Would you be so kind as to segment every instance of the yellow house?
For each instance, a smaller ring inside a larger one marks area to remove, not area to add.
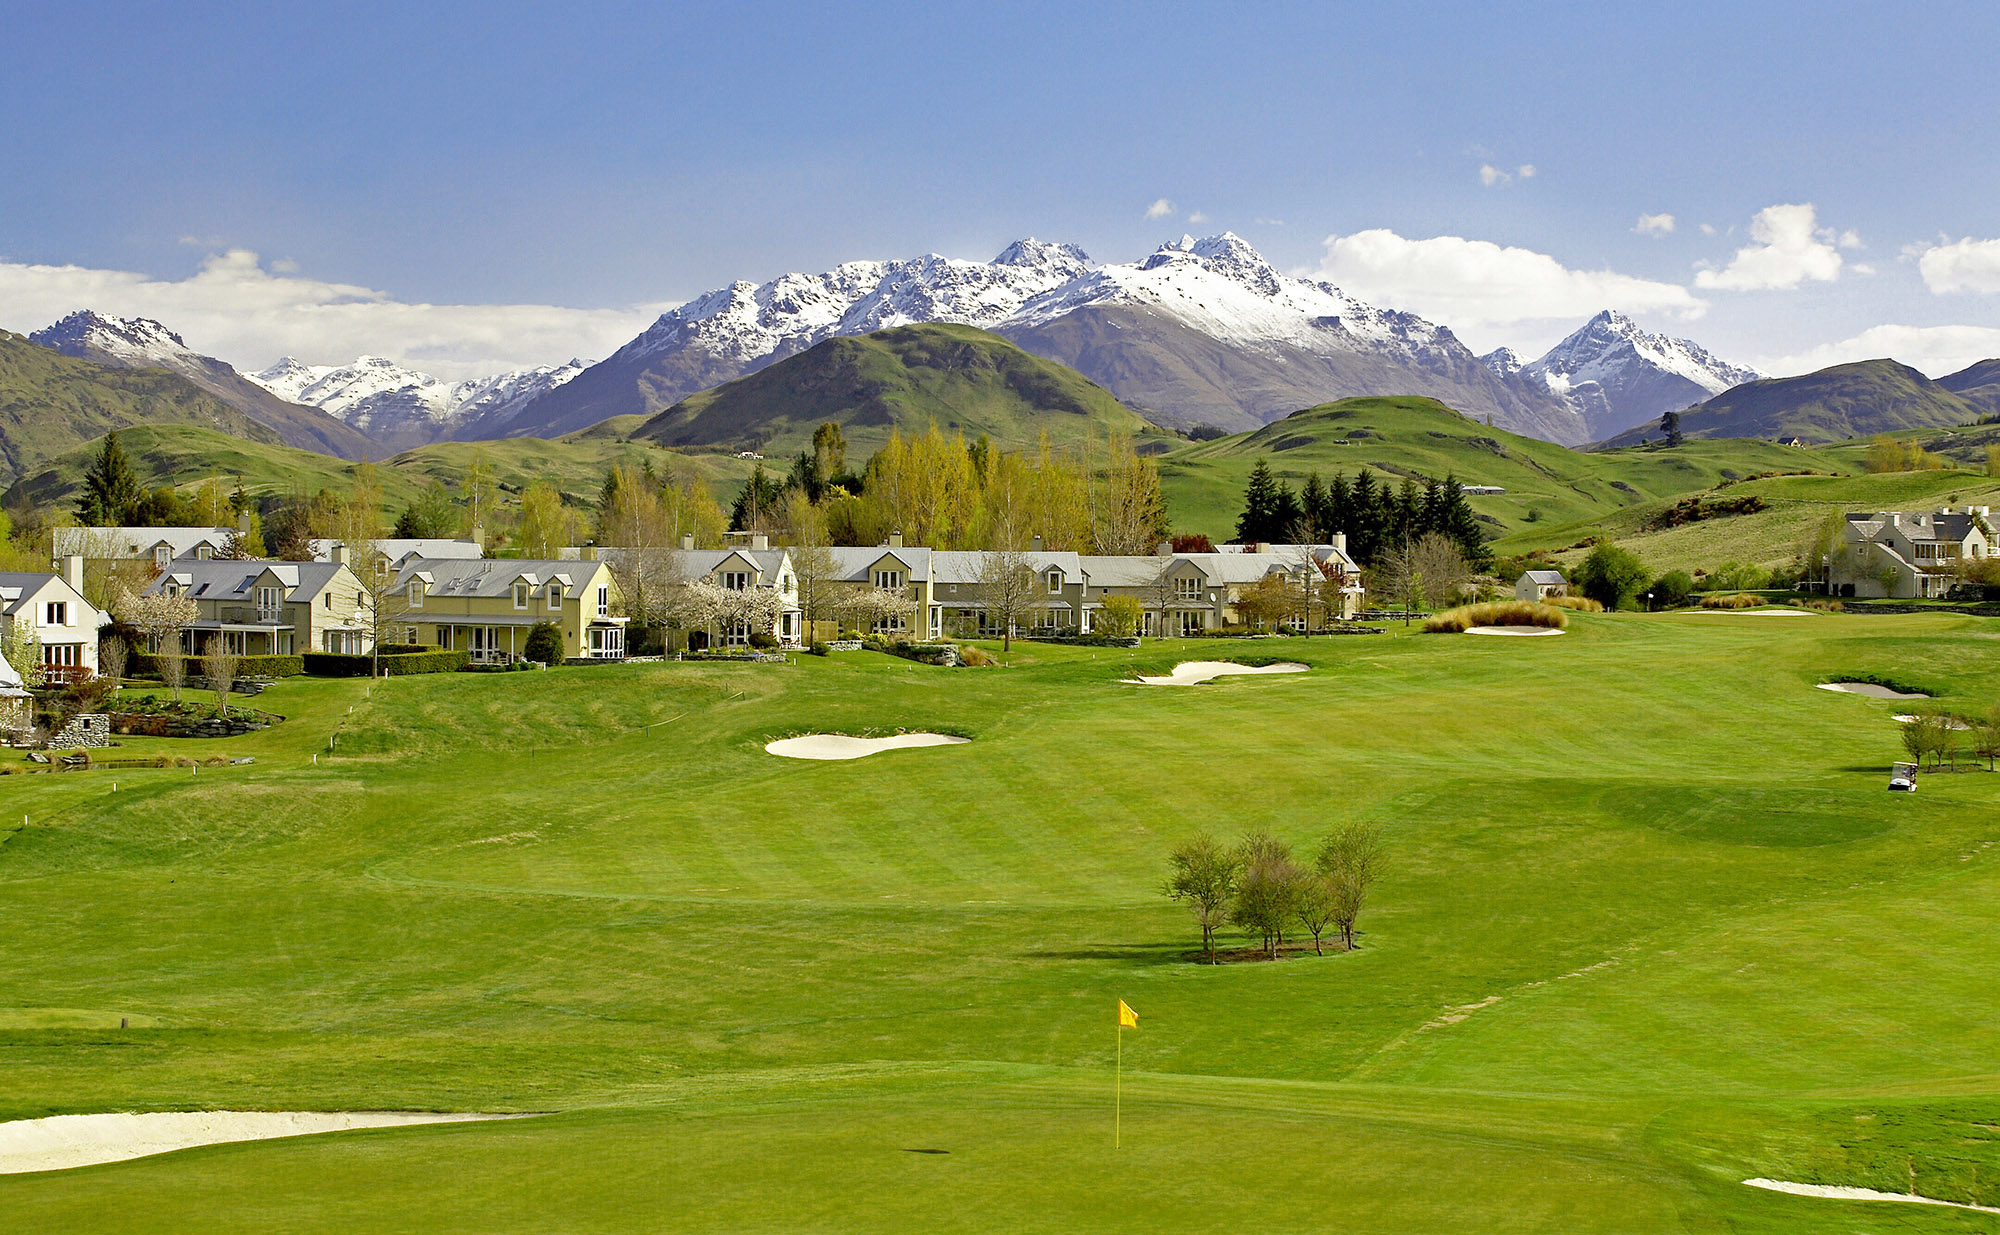
[[[531,627],[549,621],[560,630],[565,660],[616,660],[625,657],[623,601],[607,564],[592,560],[465,559],[409,558],[402,563],[395,582],[384,598],[382,619],[390,641],[434,645],[447,650],[463,650],[477,663],[506,663],[522,656]]]
[[[220,639],[229,651],[242,655],[286,655],[309,652],[362,653],[371,650],[365,617],[366,595],[359,580],[343,562],[297,562],[245,559],[187,559],[173,562],[170,569],[156,576],[144,589],[146,594],[167,593],[188,597],[196,603],[198,618],[183,636],[183,651],[201,655],[212,640]]]
[[[880,633],[909,635],[921,639],[936,639],[942,634],[944,616],[933,587],[932,549],[906,546],[900,533],[892,533],[885,545],[873,547],[835,547],[827,550],[833,566],[831,581],[893,593],[909,601],[907,614],[876,621],[873,628]]]

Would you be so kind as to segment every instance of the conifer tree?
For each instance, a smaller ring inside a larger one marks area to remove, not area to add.
[[[106,433],[102,449],[85,476],[83,490],[78,499],[77,513],[80,523],[93,526],[120,526],[128,523],[134,510],[146,499],[135,473],[114,432]]]
[[[1259,460],[1252,469],[1244,493],[1244,509],[1236,524],[1236,539],[1242,543],[1285,540],[1299,520],[1300,512],[1297,499],[1291,488],[1274,476],[1266,462]]]

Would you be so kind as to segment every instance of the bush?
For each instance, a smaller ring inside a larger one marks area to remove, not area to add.
[[[300,675],[305,671],[303,659],[300,655],[258,655],[238,657],[236,675],[238,679],[287,677]],[[126,675],[136,677],[158,677],[160,655],[134,650],[129,653]],[[184,680],[190,681],[201,676],[199,672],[191,671],[184,673]],[[188,665],[189,658],[181,657],[184,666],[190,670],[196,669],[198,665]]]
[[[968,645],[959,649],[959,656],[962,664],[969,667],[989,667],[996,663],[995,658],[981,648]]]
[[[564,657],[562,635],[556,624],[544,621],[536,623],[530,630],[523,644],[523,658],[547,665],[560,664]]]
[[[1715,594],[1705,595],[1700,602],[1700,607],[1706,609],[1744,609],[1762,605],[1767,603],[1764,597],[1744,593],[1725,595]]]
[[[809,645],[808,650],[809,654],[822,657],[829,656],[829,649],[826,643],[822,641],[815,640]]]
[[[1728,498],[1705,498],[1697,496],[1682,499],[1673,506],[1654,515],[1645,525],[1645,530],[1651,531],[1664,530],[1716,518],[1756,513],[1766,509],[1765,499],[1754,495]]]
[[[1606,541],[1595,544],[1587,558],[1578,566],[1573,575],[1578,590],[1610,609],[1627,607],[1649,578],[1640,560],[1633,554]]]
[[[443,650],[435,645],[415,644],[385,644],[380,645],[378,650],[382,656],[427,653]]]
[[[774,650],[780,646],[779,641],[776,636],[766,631],[759,630],[751,633],[749,637],[749,646],[761,650]]]
[[[1649,590],[1653,593],[1655,605],[1665,608],[1678,607],[1685,604],[1695,589],[1694,579],[1684,571],[1674,570],[1662,575],[1654,581]]]
[[[463,651],[434,651],[425,653],[385,656],[379,661],[383,676],[396,676],[430,673],[454,672],[465,667],[470,655]],[[315,676],[336,677],[362,677],[372,675],[377,662],[372,656],[325,653],[305,653],[303,659],[305,673]]]
[[[1562,595],[1547,597],[1542,603],[1559,608],[1584,612],[1604,612],[1604,605],[1596,600],[1587,597]]]
[[[1566,628],[1567,618],[1562,609],[1546,604],[1516,600],[1464,606],[1431,616],[1424,622],[1424,631],[1431,633],[1461,633],[1476,626],[1530,626],[1560,629]]]

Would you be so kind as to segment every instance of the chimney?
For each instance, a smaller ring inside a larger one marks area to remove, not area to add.
[[[1331,546],[1344,556],[1347,552],[1347,535],[1343,532],[1336,532],[1331,535]]]
[[[1161,541],[1156,547],[1155,556],[1168,557],[1173,555],[1173,547],[1171,541]]]
[[[471,541],[483,551],[485,547],[486,535],[483,522],[474,521],[470,534]]]
[[[1044,550],[1044,540],[1042,535],[1037,534],[1032,538],[1031,549],[1034,552],[1039,553]]]
[[[751,536],[750,548],[754,551],[768,550],[769,546],[768,534],[756,533]]]
[[[579,554],[580,560],[587,561],[595,561],[599,560],[599,550],[595,545],[582,547]]]
[[[1271,551],[1271,543],[1259,541],[1254,543],[1252,551],[1257,554],[1269,554]]]
[[[684,533],[681,538],[681,549],[684,551],[692,551],[695,547],[695,536],[691,533]]]
[[[252,530],[252,513],[247,509],[240,513],[237,522],[237,529],[239,536],[248,537]]]
[[[887,542],[887,547],[894,548],[904,548],[904,539],[902,531],[899,529],[890,532]]]
[[[83,558],[79,555],[63,555],[60,560],[61,574],[66,584],[73,590],[81,594],[83,590]]]
[[[349,553],[347,545],[342,541],[333,541],[329,548],[329,562],[338,565],[343,565],[349,562]]]

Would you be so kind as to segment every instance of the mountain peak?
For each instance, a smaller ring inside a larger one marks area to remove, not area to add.
[[[119,318],[84,309],[70,313],[55,323],[29,335],[32,341],[59,351],[90,346],[128,356],[156,353],[165,356],[190,351],[182,338],[159,322],[145,318]]]
[[[992,265],[1034,269],[1070,268],[1075,274],[1091,267],[1091,258],[1078,246],[1065,243],[1042,242],[1032,237],[1026,237],[1012,243],[993,259]]]

